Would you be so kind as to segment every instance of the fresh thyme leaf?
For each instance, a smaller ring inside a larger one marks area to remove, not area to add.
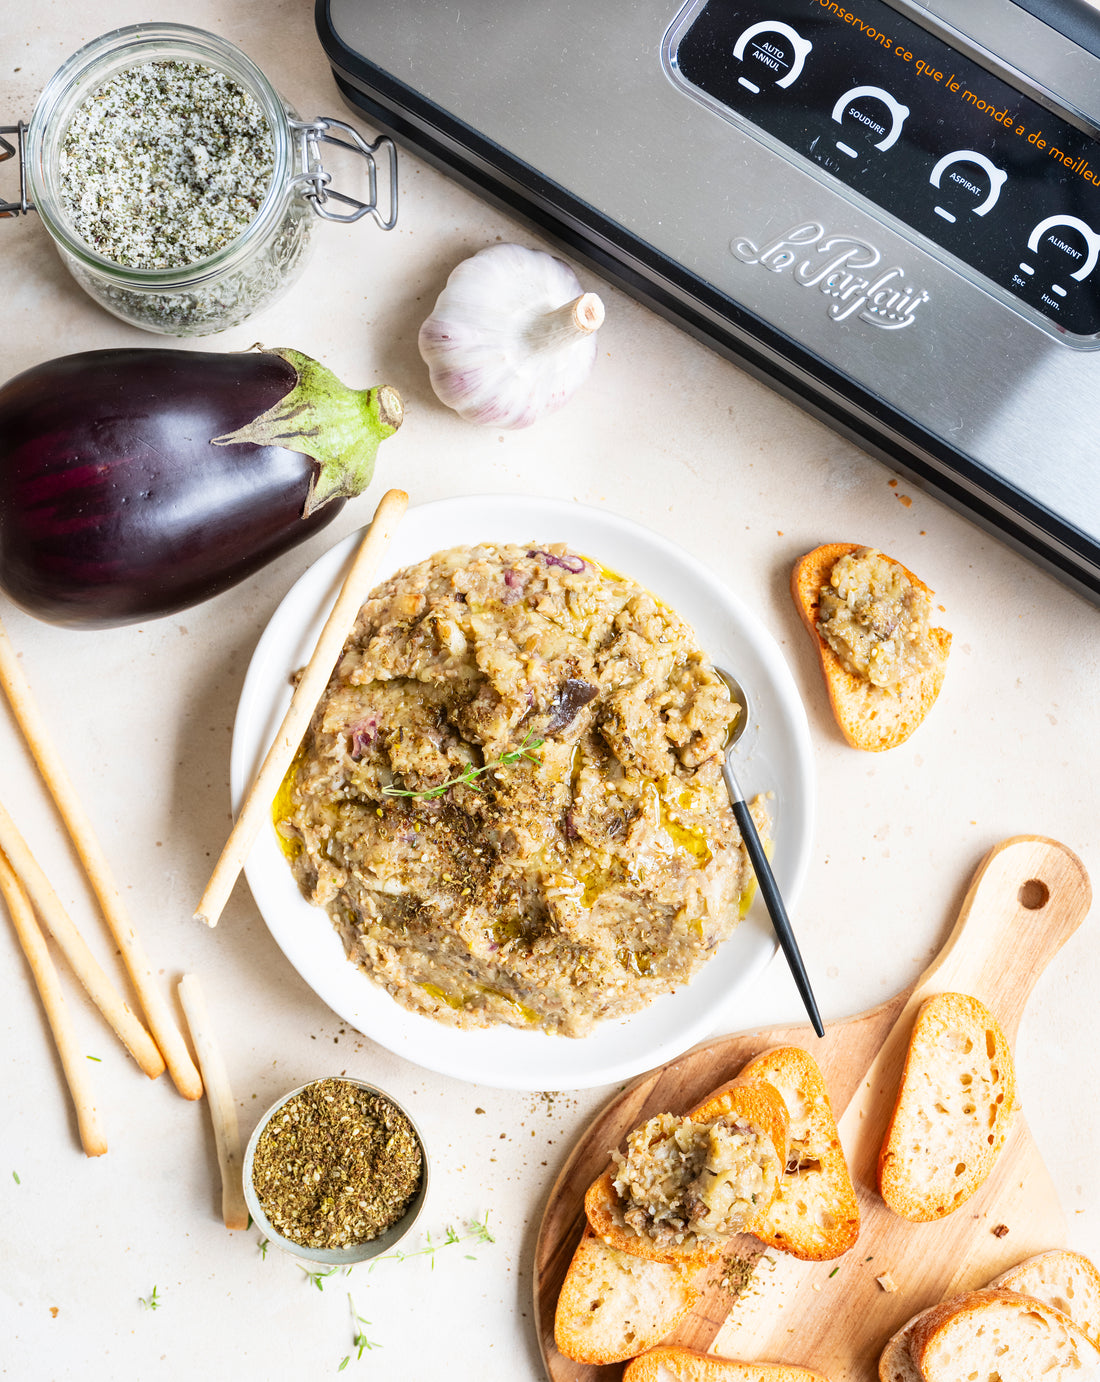
[[[335,1266],[324,1269],[319,1269],[311,1271],[303,1267],[302,1269],[305,1273],[308,1281],[320,1291],[323,1291],[323,1284],[325,1279],[337,1273],[340,1269]]]
[[[101,1058],[91,1055],[87,1055],[86,1059],[97,1062],[97,1063],[101,1063]]]
[[[343,1371],[346,1367],[350,1361],[350,1356],[345,1356],[342,1360],[339,1365],[337,1371]]]
[[[471,1221],[469,1226],[473,1235],[482,1243],[490,1244],[495,1243],[495,1238],[488,1226],[488,1213],[486,1213],[481,1221]]]
[[[373,1271],[376,1265],[389,1261],[396,1261],[400,1262],[417,1257],[428,1257],[433,1270],[437,1253],[446,1247],[455,1244],[472,1241],[483,1244],[496,1242],[487,1225],[488,1214],[483,1221],[471,1220],[466,1223],[464,1232],[460,1232],[452,1225],[448,1225],[444,1231],[445,1237],[438,1243],[433,1242],[429,1231],[425,1236],[425,1247],[408,1252],[397,1250],[391,1253],[380,1255],[369,1262],[368,1271]],[[470,1254],[463,1255],[475,1260]]]
[[[139,1298],[141,1304],[145,1309],[156,1310],[162,1302],[158,1299],[157,1288],[155,1285],[149,1296],[144,1298]]]
[[[269,1243],[268,1239],[265,1238],[260,1240],[259,1245],[258,1243],[260,1253],[262,1258],[266,1259]]]
[[[353,1300],[349,1292],[348,1300],[353,1322],[357,1327],[353,1336],[353,1344],[357,1349],[357,1360],[361,1360],[364,1351],[371,1350],[380,1346],[370,1340],[363,1331],[362,1326],[370,1326],[370,1322],[356,1312]]]
[[[14,1180],[17,1185],[22,1183],[18,1172],[14,1171],[13,1170],[12,1175]]]
[[[479,767],[469,765],[460,773],[431,788],[416,790],[404,789],[388,786],[382,789],[382,795],[387,796],[426,799],[439,798],[454,785],[467,785],[480,792],[481,786],[474,780],[479,776],[496,768],[511,766],[525,758],[536,764],[540,761],[534,751],[543,745],[544,739],[534,738],[529,731],[518,748],[507,752]]]

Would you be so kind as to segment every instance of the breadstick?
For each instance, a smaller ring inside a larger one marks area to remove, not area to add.
[[[118,946],[140,1004],[178,1091],[191,1100],[202,1096],[202,1081],[156,983],[149,962],[126,914],[120,893],[91,823],[78,798],[60,754],[56,750],[31,694],[30,688],[4,629],[0,624],[0,680],[25,739],[69,833],[111,933]]]
[[[370,593],[375,570],[409,501],[405,492],[392,489],[384,495],[353,560],[333,608],[319,636],[313,653],[299,680],[279,730],[250,789],[194,915],[211,927],[215,926],[258,833],[262,821],[295,754],[362,604]]]
[[[88,1078],[87,1063],[80,1050],[56,972],[30,903],[6,857],[0,852],[0,892],[6,904],[22,949],[31,969],[55,1043],[75,1110],[81,1143],[88,1158],[103,1155],[107,1150],[107,1144],[99,1124],[98,1115]]]
[[[19,832],[7,810],[0,803],[0,847],[30,898],[42,922],[53,936],[88,994],[142,1069],[151,1078],[157,1078],[165,1069],[164,1061],[147,1031],[134,1015],[87,946]]]
[[[222,1184],[222,1208],[225,1227],[232,1230],[248,1228],[249,1214],[243,1193],[242,1164],[238,1121],[225,1065],[213,1034],[203,993],[197,975],[187,974],[179,982],[178,991],[199,1061],[212,1119]]]

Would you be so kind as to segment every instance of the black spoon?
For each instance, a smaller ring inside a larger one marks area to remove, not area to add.
[[[714,668],[715,673],[726,683],[738,713],[730,725],[725,743],[722,771],[730,802],[761,892],[799,993],[802,998],[816,1034],[824,1037],[824,1028],[793,930],[769,862],[745,798],[732,769],[731,752],[748,722],[748,702],[741,687],[733,676],[721,668]]]

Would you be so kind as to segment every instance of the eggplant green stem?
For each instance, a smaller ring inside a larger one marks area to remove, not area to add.
[[[212,439],[214,445],[251,444],[259,446],[279,446],[308,455],[316,464],[302,514],[305,519],[333,499],[350,499],[362,493],[372,480],[378,445],[397,430],[403,418],[403,403],[397,391],[387,384],[362,391],[347,387],[325,366],[292,348],[271,348],[265,352],[279,356],[293,368],[298,378],[293,388],[274,406],[238,430]]]

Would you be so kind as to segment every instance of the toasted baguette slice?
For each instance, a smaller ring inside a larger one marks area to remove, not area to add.
[[[1077,1382],[1089,1375],[1087,1370],[1100,1367],[1100,1351],[1059,1311],[1029,1297],[997,1288],[963,1294],[923,1313],[912,1323],[908,1350],[923,1382],[1040,1382],[1067,1382],[1071,1377]]]
[[[860,544],[836,543],[821,546],[801,558],[793,568],[790,585],[794,603],[817,648],[830,703],[842,733],[853,747],[869,751],[884,751],[905,742],[920,725],[937,698],[942,687],[952,635],[943,628],[931,628],[932,662],[926,671],[906,678],[896,690],[878,686],[846,669],[818,630],[821,588],[829,584],[833,565],[843,556],[861,550]],[[919,588],[931,596],[934,592],[899,562],[887,557]]]
[[[661,1346],[634,1358],[623,1371],[622,1382],[829,1382],[823,1375],[805,1368],[767,1363],[747,1363],[677,1347]]]
[[[724,1117],[746,1123],[769,1143],[777,1162],[767,1192],[760,1197],[751,1212],[730,1229],[729,1237],[738,1232],[755,1232],[765,1218],[777,1191],[780,1174],[786,1162],[789,1121],[785,1103],[772,1086],[738,1079],[720,1088],[687,1114],[693,1123],[705,1125]],[[720,1256],[725,1241],[702,1238],[687,1229],[681,1242],[659,1241],[623,1220],[624,1203],[615,1185],[616,1171],[612,1166],[588,1188],[585,1199],[585,1213],[592,1231],[611,1246],[653,1260],[695,1269]]]
[[[1016,1105],[1014,1064],[1008,1042],[994,1015],[978,1000],[968,995],[945,993],[929,999],[920,1007],[910,1040],[898,1096],[880,1152],[877,1178],[883,1199],[894,1212],[916,1223],[943,1218],[964,1203],[988,1178],[1007,1137]]]
[[[1040,1301],[1063,1313],[1100,1349],[1100,1273],[1088,1258],[1067,1250],[1052,1250],[1029,1258],[1000,1275],[988,1284],[992,1287],[1011,1290]]]
[[[888,1340],[879,1361],[879,1382],[925,1382],[923,1375],[918,1369],[909,1350],[909,1345],[912,1328],[919,1316],[914,1316]]]
[[[575,1362],[600,1365],[624,1361],[653,1346],[673,1330],[702,1295],[691,1274],[681,1268],[627,1254],[607,1245],[586,1228],[576,1249],[560,1291],[555,1313],[555,1342],[560,1353]]]
[[[987,1289],[1010,1290],[1029,1297],[1062,1312],[1095,1346],[1100,1347],[1100,1275],[1091,1261],[1077,1253],[1058,1249],[1039,1254],[1020,1263],[990,1281]],[[879,1369],[880,1382],[924,1382],[923,1374],[915,1367],[909,1347],[914,1325],[926,1311],[908,1320],[889,1340],[880,1358]]]
[[[858,1203],[822,1073],[815,1059],[800,1047],[777,1047],[759,1054],[742,1069],[741,1078],[765,1082],[780,1092],[789,1116],[788,1156],[777,1194],[760,1227],[753,1232],[768,1244],[803,1260],[820,1261],[839,1257],[857,1242],[860,1224]]]

